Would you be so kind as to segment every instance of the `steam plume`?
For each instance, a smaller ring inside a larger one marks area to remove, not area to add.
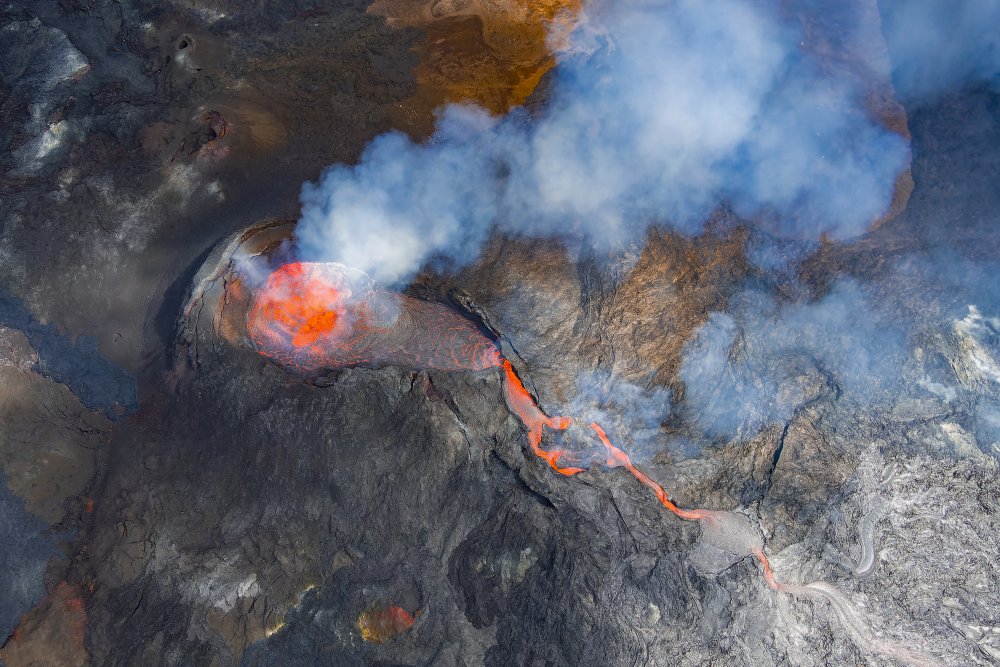
[[[996,0],[883,0],[881,4],[884,14],[883,29],[887,43],[894,60],[893,77],[896,90],[907,103],[917,104],[965,84],[981,81],[989,82],[995,87],[1000,84],[1000,1]]]
[[[776,14],[777,10],[750,0],[648,0],[588,5],[558,60],[553,90],[542,117],[530,120],[520,111],[496,119],[473,107],[454,106],[443,111],[432,139],[421,145],[393,132],[375,139],[355,166],[334,166],[302,191],[303,213],[296,237],[302,259],[344,262],[389,285],[407,280],[428,261],[441,258],[459,264],[473,260],[493,228],[514,235],[573,237],[615,247],[639,238],[651,222],[687,232],[697,232],[712,209],[725,204],[744,216],[759,216],[783,236],[847,238],[860,233],[889,206],[896,177],[906,164],[909,150],[901,137],[882,128],[863,111],[857,81],[844,74],[819,70],[819,63],[801,49],[801,29]]]
[[[686,347],[680,374],[686,387],[686,404],[704,432],[711,436],[751,435],[768,423],[788,420],[795,409],[817,396],[817,385],[834,384],[852,404],[874,406],[902,382],[899,371],[906,357],[903,331],[872,305],[859,284],[847,280],[835,286],[825,298],[815,303],[780,303],[765,293],[750,289],[734,298],[728,313],[714,313]]]

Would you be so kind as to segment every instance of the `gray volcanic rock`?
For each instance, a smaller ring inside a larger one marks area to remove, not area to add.
[[[382,19],[365,15],[361,4],[317,10],[311,2],[266,4],[247,12],[241,2],[189,8],[186,3],[100,2],[82,4],[47,2],[5,3],[0,41],[4,92],[0,106],[0,144],[6,156],[0,164],[0,236],[4,291],[21,300],[42,325],[54,322],[71,333],[95,336],[102,355],[134,372],[145,364],[143,345],[146,317],[161,306],[160,297],[187,267],[220,237],[262,215],[294,212],[297,189],[330,163],[355,160],[367,140],[388,128],[393,103],[411,93],[413,56],[408,52],[409,34],[388,29]]]
[[[0,437],[0,464],[12,490],[26,502],[29,511],[53,525],[69,520],[80,509],[78,497],[91,485],[97,463],[96,452],[106,443],[111,424],[107,418],[86,408],[68,387],[45,378],[34,371],[38,358],[25,336],[19,332],[0,327],[0,422],[4,426]]]
[[[216,291],[197,289],[183,340],[198,353],[178,355],[169,414],[155,421],[173,425],[205,408],[215,419],[180,433],[194,460],[184,463],[155,454],[155,468],[126,463],[116,516],[142,516],[149,488],[177,489],[200,505],[186,512],[177,504],[153,527],[141,523],[141,542],[161,543],[147,532],[170,535],[166,561],[150,545],[116,564],[112,539],[97,558],[111,608],[156,587],[149,619],[163,598],[184,600],[190,615],[177,618],[176,641],[206,623],[218,633],[202,636],[232,657],[248,664],[362,663],[367,664],[694,664],[716,658],[729,664],[893,662],[991,663],[997,649],[983,623],[997,602],[995,504],[984,500],[996,474],[995,451],[975,433],[988,433],[995,351],[994,322],[977,310],[956,318],[922,319],[879,300],[908,290],[875,281],[832,284],[823,295],[760,301],[773,288],[765,283],[734,285],[715,307],[728,313],[733,333],[717,348],[696,343],[716,330],[708,317],[683,357],[703,360],[698,373],[675,367],[683,392],[672,399],[657,393],[657,373],[600,376],[618,392],[605,394],[578,379],[594,348],[584,331],[614,350],[625,331],[609,306],[664,263],[592,263],[584,281],[565,264],[552,263],[552,246],[528,247],[500,240],[464,280],[419,282],[417,293],[442,295],[451,284],[466,285],[508,350],[515,350],[549,413],[612,419],[616,440],[685,506],[740,511],[748,530],[761,532],[779,580],[832,594],[804,599],[769,590],[734,534],[710,535],[668,513],[627,473],[595,464],[579,477],[561,478],[528,454],[523,433],[503,404],[498,373],[454,374],[359,369],[343,371],[315,386],[295,380],[247,350],[239,330],[224,325],[212,300],[224,297],[222,273],[207,270]],[[386,645],[365,643],[356,628],[360,613],[391,604],[419,613],[411,630]],[[620,396],[662,402],[654,441],[634,448],[626,427],[648,427],[645,414]],[[198,490],[226,477],[222,467],[246,470],[234,491]],[[207,523],[229,537],[222,551],[193,529]],[[952,296],[925,273],[924,304]],[[732,424],[704,408],[721,402],[739,417]],[[247,545],[295,545],[297,557],[288,552]],[[126,638],[114,633],[99,643],[120,647]],[[238,488],[239,504],[216,508]],[[238,536],[251,515],[253,540]],[[595,442],[574,442],[576,451],[592,452]],[[885,228],[907,233],[905,218]],[[923,154],[917,173],[935,156]],[[706,376],[714,391],[700,394]],[[155,444],[167,453],[179,445]]]
[[[135,380],[128,372],[101,357],[96,348],[96,339],[83,335],[74,341],[51,325],[42,325],[35,320],[20,301],[9,297],[0,290],[0,325],[13,328],[4,330],[16,338],[24,338],[23,344],[31,347],[29,352],[17,349],[22,346],[12,344],[9,349],[13,358],[7,362],[23,370],[32,370],[45,377],[67,386],[89,410],[102,411],[108,418],[115,419],[138,409]],[[30,355],[30,360],[26,366],[23,359]]]
[[[43,521],[28,514],[24,507],[24,503],[8,489],[4,478],[0,475],[0,537],[5,545],[0,557],[0,633],[9,636],[16,626],[21,615],[29,611],[43,596],[42,576],[49,560],[55,553],[55,541]]]
[[[270,211],[291,214],[299,185],[333,162],[354,160],[368,139],[387,128],[393,103],[412,93],[410,35],[389,29],[356,4],[316,11],[311,3],[254,7],[235,2],[207,9],[187,3],[7,2],[0,7],[0,222],[0,465],[11,491],[51,527],[39,527],[13,498],[7,513],[11,535],[41,535],[45,557],[26,536],[23,550],[5,549],[12,560],[6,570],[21,592],[4,595],[4,623],[12,623],[47,591],[55,591],[23,625],[17,649],[10,642],[0,658],[13,665],[25,660],[77,663],[86,659],[85,647],[68,644],[63,658],[44,646],[78,621],[62,613],[78,596],[57,582],[69,575],[87,596],[95,583],[72,578],[65,560],[54,560],[42,578],[54,542],[75,539],[69,556],[88,552],[79,528],[95,521],[105,500],[98,492],[109,470],[106,459],[113,419],[131,419],[146,381],[160,372],[182,295],[204,252],[221,236]],[[126,562],[143,544],[129,541],[141,532],[134,526],[124,548],[115,549],[114,562]]]
[[[62,555],[57,544],[73,539],[79,526],[78,517],[86,511],[87,502],[83,497],[93,491],[93,477],[98,464],[97,453],[106,442],[111,423],[102,414],[91,412],[69,388],[39,373],[39,357],[25,333],[0,326],[0,539],[4,545],[0,552],[0,630],[6,638],[14,629],[22,615],[30,611],[43,597],[46,591],[45,573],[51,559]]]

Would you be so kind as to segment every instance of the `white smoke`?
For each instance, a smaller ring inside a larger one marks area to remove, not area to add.
[[[1000,85],[1000,0],[882,0],[883,30],[893,63],[893,80],[897,91],[907,103],[920,103],[962,85],[977,82],[986,82],[994,86]]]
[[[845,238],[859,234],[888,207],[896,177],[907,163],[908,150],[903,139],[877,125],[863,110],[855,79],[825,70],[801,46],[800,27],[781,18],[774,7],[750,0],[648,0],[589,5],[558,62],[553,90],[541,119],[516,111],[500,119],[465,105],[444,110],[433,139],[420,145],[394,132],[375,139],[355,166],[335,166],[302,191],[303,212],[296,239],[303,259],[342,261],[389,285],[407,280],[429,261],[442,258],[456,264],[472,261],[493,229],[509,234],[587,239],[613,248],[640,238],[649,224],[662,224],[687,232],[698,232],[710,211],[723,204],[744,215],[766,218],[770,228],[788,236]]]
[[[785,303],[762,291],[748,289],[734,296],[728,313],[713,313],[686,346],[680,375],[685,387],[685,402],[690,415],[706,435],[723,437],[752,436],[766,424],[787,421],[795,410],[836,384],[844,401],[857,405],[872,406],[897,395],[902,378],[900,370],[906,359],[905,334],[890,315],[880,313],[859,283],[847,280],[835,284],[827,296],[817,302]]]

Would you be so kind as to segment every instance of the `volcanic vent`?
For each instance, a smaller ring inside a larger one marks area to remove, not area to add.
[[[546,449],[542,446],[546,428],[563,432],[575,422],[571,417],[545,415],[508,360],[502,357],[499,348],[470,322],[447,307],[379,289],[363,276],[350,280],[351,270],[338,264],[293,262],[276,268],[254,300],[247,315],[248,334],[258,352],[297,371],[318,371],[356,364],[405,366],[421,369],[476,371],[501,366],[505,401],[528,430],[529,443],[535,455],[545,460],[556,472],[569,477],[585,471],[584,467],[561,465],[561,459],[576,457],[564,449]],[[624,467],[636,480],[653,491],[658,501],[678,518],[701,523],[701,543],[740,559],[751,555],[761,564],[763,576],[770,589],[799,597],[813,597],[827,601],[846,630],[858,645],[914,667],[931,667],[937,664],[933,659],[893,641],[874,636],[866,628],[866,621],[837,588],[821,580],[800,586],[778,582],[765,552],[762,532],[745,513],[679,508],[660,484],[638,468],[625,451],[613,445],[600,423],[588,424],[606,451],[607,467]]]
[[[255,350],[295,373],[314,375],[346,366],[399,366],[408,368],[453,371],[477,371],[501,367],[506,403],[525,425],[532,451],[565,476],[581,472],[584,468],[559,466],[564,450],[542,450],[543,428],[564,430],[572,423],[569,418],[547,416],[539,407],[509,361],[501,356],[499,347],[466,318],[446,306],[383,290],[362,274],[337,263],[295,262],[281,265],[271,273],[252,300],[246,315],[247,336]]]
[[[290,262],[274,270],[253,300],[247,315],[247,333],[256,350],[286,367],[307,375],[351,365],[392,365],[420,369],[453,370],[481,370],[499,365],[498,349],[471,322],[445,306],[378,289],[366,276],[335,263]]]
[[[624,450],[614,445],[599,422],[579,423],[573,417],[546,415],[524,383],[510,359],[504,357],[500,341],[491,338],[479,326],[452,307],[385,290],[362,273],[339,264],[298,261],[288,240],[293,226],[281,223],[258,227],[224,244],[219,263],[210,261],[195,282],[195,290],[186,312],[193,315],[196,305],[211,305],[213,326],[232,343],[241,343],[297,377],[317,379],[343,368],[361,366],[371,368],[391,367],[452,372],[497,373],[506,405],[523,423],[532,452],[564,477],[583,473],[600,451],[608,468],[625,468],[633,478],[651,490],[661,505],[679,518],[699,523],[701,552],[719,554],[730,563],[752,556],[759,562],[765,583],[774,591],[828,603],[835,616],[857,646],[916,667],[936,664],[931,658],[870,632],[867,619],[840,590],[822,580],[807,584],[783,584],[777,578],[767,557],[759,518],[751,512],[681,508],[661,485],[638,467]],[[546,444],[552,431],[564,432],[559,440],[569,445]],[[201,316],[188,318],[188,327],[205,320]],[[698,554],[692,554],[692,562],[697,566]],[[197,348],[190,351],[197,360]]]

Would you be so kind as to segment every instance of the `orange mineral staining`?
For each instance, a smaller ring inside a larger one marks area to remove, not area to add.
[[[542,78],[556,64],[555,54],[563,45],[580,9],[580,0],[374,0],[368,11],[385,17],[392,26],[420,28],[426,36],[415,45],[414,50],[420,60],[414,72],[418,86],[415,95],[404,103],[397,124],[421,133],[429,132],[433,118],[427,112],[445,104],[469,102],[477,104],[495,114],[503,114],[526,100]]]
[[[415,622],[415,616],[419,614],[419,610],[414,616],[401,607],[393,605],[384,608],[365,611],[359,617],[357,623],[363,639],[373,643],[381,643],[391,640],[409,630]]]

